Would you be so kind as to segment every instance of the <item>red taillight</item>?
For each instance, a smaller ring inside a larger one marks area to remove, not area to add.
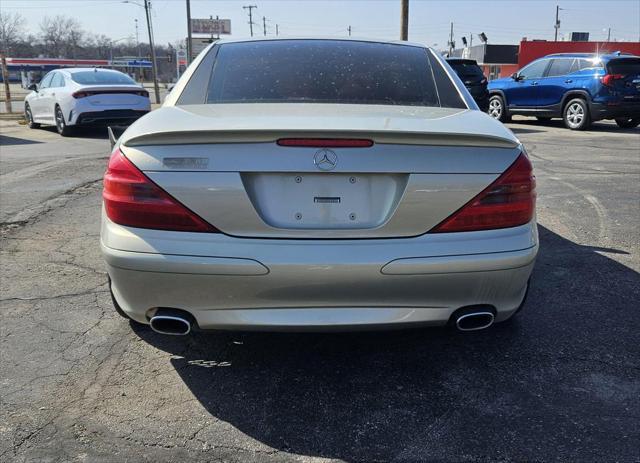
[[[83,98],[89,96],[90,94],[89,92],[77,91],[72,94],[73,97],[77,99],[79,98]]]
[[[618,80],[624,78],[624,75],[620,74],[607,74],[602,77],[602,83],[606,86],[611,86],[613,85],[615,80]]]
[[[536,183],[531,164],[526,154],[520,154],[516,161],[497,179],[493,183],[451,216],[430,231],[431,233],[473,231],[514,227],[528,223],[533,218],[535,207],[536,195],[535,191]]]
[[[218,232],[218,230],[181,204],[149,179],[128,160],[118,148],[112,153],[103,182],[103,196],[106,213],[110,220],[121,225],[140,228],[181,231],[200,232]]]
[[[281,146],[312,147],[324,147],[328,148],[341,147],[369,147],[374,144],[372,140],[364,139],[339,139],[317,138],[285,138],[277,140],[277,144]]]

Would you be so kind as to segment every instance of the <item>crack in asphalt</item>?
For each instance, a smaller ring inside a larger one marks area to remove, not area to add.
[[[96,286],[91,289],[87,291],[80,292],[74,293],[63,294],[52,296],[21,297],[13,297],[0,299],[0,302],[21,301],[32,301],[53,300],[62,298],[66,298],[100,293],[109,293],[109,290],[100,291],[96,291],[96,289],[107,284],[102,282],[100,285]]]
[[[303,358],[282,342],[249,346],[241,354],[229,343],[221,343],[198,336],[174,342],[131,327],[113,312],[104,281],[97,248],[97,196],[90,196],[100,182],[96,179],[55,196],[47,209],[18,222],[0,224],[17,233],[4,237],[11,248],[2,255],[17,268],[46,280],[42,287],[25,276],[2,301],[10,316],[2,319],[3,347],[11,347],[10,359],[4,366],[12,375],[2,387],[2,407],[8,417],[1,426],[7,435],[0,461],[78,461],[307,461],[344,460],[361,463],[426,460],[434,450],[441,459],[473,461],[515,461],[514,454],[530,461],[558,458],[579,460],[588,459],[594,441],[615,458],[627,460],[636,414],[637,367],[629,340],[577,335],[571,349],[559,350],[547,333],[568,337],[577,334],[577,322],[558,316],[543,305],[514,331],[495,331],[495,336],[466,337],[464,343],[451,338],[421,339],[415,357],[390,343],[390,355],[366,352],[370,343],[354,349],[352,342],[337,343],[346,359],[329,362],[337,353],[330,338],[312,342],[311,357]],[[584,250],[571,249],[582,237],[577,233],[573,243],[560,246],[547,239],[548,253],[557,251],[559,256],[542,255],[539,265],[548,272],[571,269],[566,261],[581,262],[583,270],[609,283],[598,288],[598,295],[603,301],[638,280],[636,276],[607,265],[603,259],[587,260]],[[559,446],[542,454],[557,428],[544,432],[537,430],[539,422],[555,426],[554,420],[571,422],[566,431],[558,427],[558,439],[575,444],[578,438],[586,448],[573,453]],[[318,396],[327,397],[324,407],[308,413],[286,408],[290,405]],[[354,356],[363,360],[359,377],[331,373],[352,363]],[[618,447],[586,428],[604,423],[602,432],[618,432]],[[401,399],[384,395],[385,389],[406,383],[414,387]],[[548,291],[570,292],[576,289],[554,289],[576,278],[548,279]],[[318,380],[307,389],[285,380],[305,375]],[[319,430],[326,422],[342,431],[343,442],[332,443],[333,431]],[[231,369],[203,369],[215,363],[215,359],[229,361]],[[393,420],[401,416],[409,425],[396,435]],[[414,366],[423,373],[405,373],[401,365]],[[453,354],[448,364],[440,364],[436,356]],[[423,342],[443,351],[435,354],[421,347]],[[598,373],[604,378],[591,384],[587,375]],[[583,403],[564,405],[564,399],[585,399]],[[376,408],[387,396],[389,411]],[[589,281],[584,278],[581,290],[589,292]],[[485,410],[487,399],[494,400],[493,409]],[[374,428],[386,419],[389,429]],[[370,432],[380,432],[380,439],[373,441]],[[621,423],[606,427],[606,419]],[[314,432],[318,432],[318,442],[310,442]],[[50,295],[54,289],[68,293]],[[467,431],[469,439],[458,438]],[[289,411],[293,416],[276,416]],[[373,383],[369,390],[363,380]],[[537,441],[528,448],[528,439]],[[614,341],[623,347],[616,351]]]
[[[85,195],[91,193],[93,187],[102,181],[102,177],[83,182],[71,188],[46,198],[41,204],[30,206],[20,211],[7,220],[0,222],[0,236],[12,232],[38,220],[42,216],[59,208],[63,207],[71,200]]]
[[[4,173],[0,173],[0,180],[3,184],[3,187],[15,182],[23,181],[30,176],[40,173],[49,169],[72,161],[91,160],[104,160],[109,158],[107,157],[96,157],[95,155],[105,154],[103,150],[96,152],[87,152],[80,156],[75,156],[43,162],[36,162],[28,166]]]

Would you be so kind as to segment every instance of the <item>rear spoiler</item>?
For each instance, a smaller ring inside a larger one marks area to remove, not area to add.
[[[110,146],[110,151],[113,151],[114,147],[117,143],[120,137],[126,129],[128,127],[118,126],[108,126],[107,129]]]
[[[200,144],[225,143],[272,143],[281,138],[355,138],[372,139],[375,143],[442,146],[460,146],[510,148],[515,148],[519,146],[518,142],[511,139],[481,134],[405,132],[399,131],[367,132],[351,131],[347,130],[338,132],[330,131],[281,131],[233,130],[229,131],[219,130],[214,131],[206,130],[198,131],[168,131],[147,133],[131,137],[122,142],[126,146],[169,145]]]

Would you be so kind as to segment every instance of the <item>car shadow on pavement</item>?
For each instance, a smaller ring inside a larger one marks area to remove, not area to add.
[[[68,136],[65,138],[80,138],[99,139],[103,139],[108,140],[108,133],[106,127],[78,127]],[[56,127],[52,126],[48,126],[40,128],[53,133],[57,133]]]
[[[446,328],[342,334],[195,333],[188,337],[160,336],[141,324],[134,327],[138,335],[153,346],[176,355],[170,363],[203,407],[215,418],[229,423],[241,432],[270,447],[298,455],[329,457],[350,461],[483,460],[637,460],[640,432],[633,411],[640,409],[638,308],[640,304],[640,274],[601,253],[618,251],[578,245],[540,226],[541,248],[528,299],[523,311],[513,320],[480,332],[459,333]]]
[[[40,141],[23,138],[9,136],[0,134],[0,146],[24,145],[25,144],[37,144],[44,143]]]
[[[531,129],[527,128],[513,127],[509,126],[510,129],[513,133],[518,134],[539,133],[543,133],[547,131],[543,129]]]
[[[540,130],[534,130],[534,132],[546,132],[545,127],[551,127],[566,130],[570,133],[570,129],[566,128],[564,123],[560,118],[550,120],[542,121],[532,118],[528,119],[521,119],[515,120],[506,124],[514,133],[531,133],[528,128],[517,127],[516,125],[530,127],[540,127]],[[635,128],[623,129],[617,126],[616,122],[610,121],[598,121],[593,123],[585,132],[608,132],[613,134],[620,133],[640,134],[640,128]]]

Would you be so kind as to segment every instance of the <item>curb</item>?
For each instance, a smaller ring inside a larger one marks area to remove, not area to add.
[[[0,120],[16,120],[16,121],[25,119],[22,113],[0,113]]]

